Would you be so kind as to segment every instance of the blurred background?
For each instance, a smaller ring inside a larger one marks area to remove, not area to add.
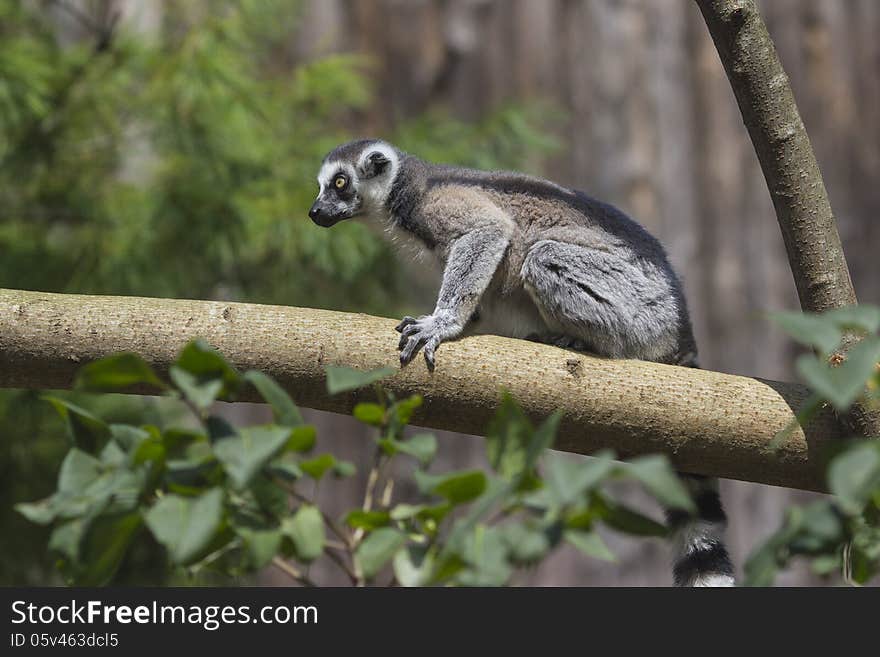
[[[421,284],[417,265],[398,258],[364,227],[350,221],[329,231],[318,229],[306,217],[321,156],[338,142],[357,136],[381,136],[429,160],[538,173],[618,205],[660,237],[684,280],[704,368],[789,380],[794,349],[766,318],[769,311],[799,307],[768,192],[723,70],[696,6],[689,0],[56,0],[0,0],[0,287],[68,292],[224,299],[360,311],[392,317],[431,311],[436,291]],[[789,76],[828,187],[860,301],[880,303],[877,255],[880,249],[880,40],[880,4],[873,0],[773,0],[759,3]],[[0,400],[0,584],[57,584],[43,529],[14,514],[12,504],[48,495],[67,444],[60,424],[34,391],[2,391]],[[662,543],[607,537],[620,562],[609,566],[563,550],[520,582],[543,585],[667,585],[671,581],[668,549]],[[738,564],[778,524],[786,507],[809,494],[740,482],[723,482],[731,549]],[[346,417],[308,411],[324,447],[365,466],[373,449],[365,428]],[[146,412],[167,420],[170,411],[154,400],[105,396],[80,401],[106,418]],[[444,433],[437,466],[448,470],[482,462],[481,439]],[[121,580],[151,582],[150,565],[158,567],[155,546],[144,545]],[[355,479],[321,492],[324,502],[342,508],[355,504],[364,482]],[[241,423],[269,417],[259,405],[225,405],[222,411]],[[808,571],[794,568],[779,581],[790,585],[820,583]],[[619,492],[650,513],[660,513],[632,489]],[[258,582],[283,584],[267,572]]]

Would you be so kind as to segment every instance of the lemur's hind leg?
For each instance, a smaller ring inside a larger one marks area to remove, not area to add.
[[[675,295],[664,270],[637,260],[628,260],[620,255],[547,239],[533,245],[525,258],[522,271],[524,285],[552,332],[559,331],[559,340],[546,336],[540,341],[570,348],[585,346],[583,350],[605,356],[678,363],[682,352],[681,335],[690,335],[690,326],[680,327],[681,317]],[[734,584],[733,568],[722,538],[726,523],[715,479],[696,475],[681,474],[682,480],[691,492],[697,508],[696,516],[677,511],[667,510],[668,521],[675,531],[676,545],[674,579],[677,586],[730,586]],[[685,351],[692,362],[695,358],[689,345]],[[680,363],[694,366],[695,362]]]
[[[588,351],[607,357],[663,360],[676,351],[680,318],[670,272],[642,259],[628,257],[625,251],[611,252],[553,240],[541,240],[532,245],[524,258],[521,273],[524,287],[552,332],[578,339],[587,346]]]
[[[563,334],[550,333],[546,334],[535,334],[528,335],[525,339],[534,342],[550,345],[581,352],[591,352],[590,347],[581,339]]]

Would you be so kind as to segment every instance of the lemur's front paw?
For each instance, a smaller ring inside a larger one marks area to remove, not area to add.
[[[395,328],[401,335],[398,347],[400,351],[400,359],[401,365],[407,365],[415,356],[422,347],[425,359],[429,370],[433,370],[435,365],[435,351],[443,341],[456,336],[461,330],[453,316],[437,312],[416,319],[407,315]]]

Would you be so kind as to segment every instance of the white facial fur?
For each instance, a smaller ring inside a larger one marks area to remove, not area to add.
[[[357,176],[354,167],[349,163],[343,161],[336,160],[330,161],[323,164],[318,174],[317,179],[320,189],[319,193],[323,193],[326,188],[330,186],[333,178],[340,170],[348,177],[352,184],[357,183]]]
[[[333,179],[337,173],[341,171],[346,175],[353,185],[357,185],[357,176],[353,166],[345,162],[337,161],[329,161],[323,165],[319,172],[318,181],[320,187],[319,196],[323,195],[324,191],[331,185]],[[346,204],[342,203],[335,203],[335,209],[337,212],[346,210]]]
[[[399,159],[395,149],[385,142],[377,142],[364,149],[358,158],[357,167],[358,171],[363,171],[371,154],[378,152],[387,158],[389,163],[383,172],[372,178],[360,181],[358,190],[363,199],[365,212],[371,215],[375,215],[382,212],[400,165]]]
[[[349,178],[350,184],[357,192],[363,203],[361,213],[374,217],[385,215],[384,207],[400,165],[399,159],[394,148],[384,142],[377,142],[370,145],[361,152],[356,162],[344,160],[331,160],[323,164],[319,172],[317,179],[320,188],[319,197],[330,186],[337,173],[341,171]],[[377,152],[381,153],[388,159],[389,163],[383,172],[371,178],[363,178],[363,173],[368,165],[369,156]]]

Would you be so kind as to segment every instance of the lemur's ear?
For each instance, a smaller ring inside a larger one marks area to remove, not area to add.
[[[390,163],[390,161],[386,156],[386,155],[378,151],[374,151],[365,160],[362,167],[362,177],[368,179],[376,176],[384,172]]]

